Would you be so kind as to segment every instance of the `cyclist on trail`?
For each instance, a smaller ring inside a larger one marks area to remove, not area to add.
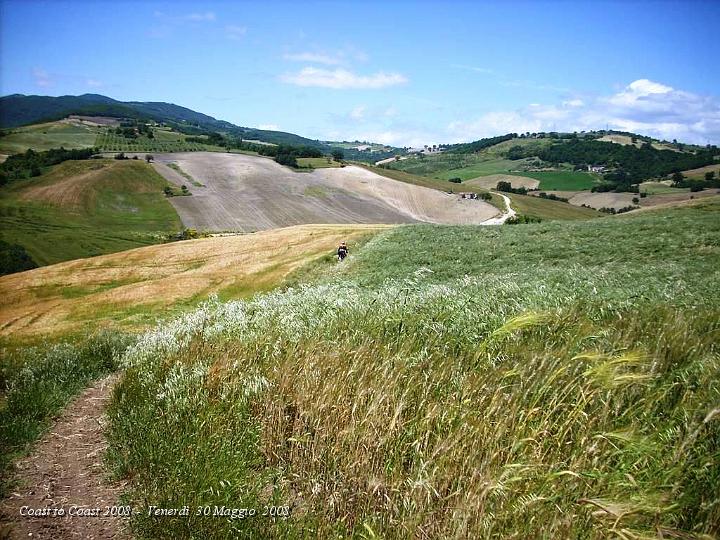
[[[349,250],[347,246],[345,241],[341,242],[337,250],[337,256],[339,261],[342,261],[347,255],[349,251]]]

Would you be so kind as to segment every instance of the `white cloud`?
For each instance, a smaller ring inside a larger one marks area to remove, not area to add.
[[[358,120],[363,118],[366,108],[363,104],[354,108],[349,114],[349,116],[353,119],[354,119]]]
[[[228,39],[239,40],[243,38],[247,32],[247,28],[243,26],[235,25],[227,25],[225,28],[225,34]]]
[[[622,91],[608,98],[608,102],[615,105],[626,106],[633,106],[643,101],[643,99],[656,94],[667,94],[673,91],[671,87],[645,79],[641,79],[635,81],[630,84]]]
[[[547,105],[533,104],[514,111],[497,111],[486,113],[474,119],[451,122],[446,129],[451,140],[466,141],[510,132],[567,131],[580,131],[606,128],[636,132],[663,139],[677,139],[687,142],[700,144],[720,142],[720,101],[717,97],[702,96],[645,79],[641,79],[631,83],[619,92],[612,95],[583,100],[578,98],[563,101],[558,105]]]
[[[341,59],[337,56],[333,56],[321,53],[305,52],[300,53],[286,54],[282,57],[286,60],[291,61],[313,63],[328,65],[337,65],[341,63]]]
[[[34,77],[36,86],[44,88],[52,86],[53,82],[49,74],[44,70],[40,68],[34,68],[32,72]]]
[[[320,87],[338,89],[375,89],[407,83],[407,78],[400,74],[379,72],[371,75],[363,76],[341,68],[332,70],[310,67],[305,67],[299,73],[281,75],[281,80],[287,83],[305,87]]]
[[[481,73],[486,74],[492,74],[495,72],[491,69],[482,67],[471,66],[459,64],[453,64],[452,67],[459,69]]]
[[[209,11],[202,13],[191,13],[183,16],[182,18],[188,21],[199,22],[212,22],[216,20],[216,16],[214,12]]]

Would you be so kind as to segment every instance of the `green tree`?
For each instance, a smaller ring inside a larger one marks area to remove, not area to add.
[[[511,183],[507,181],[499,181],[497,184],[496,189],[499,191],[507,192],[511,192],[512,188]]]
[[[682,184],[684,184],[685,177],[680,172],[676,172],[672,174],[673,185],[674,183],[676,187],[682,187]]]
[[[339,162],[343,160],[344,158],[344,154],[342,150],[337,149],[332,151],[331,155],[334,160]]]

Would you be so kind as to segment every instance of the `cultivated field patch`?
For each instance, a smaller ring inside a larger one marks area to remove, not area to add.
[[[480,201],[470,201],[436,190],[392,180],[356,166],[320,169],[309,172],[297,173],[266,158],[236,154],[200,152],[156,155],[155,168],[172,183],[188,183],[185,179],[166,165],[173,162],[204,187],[188,186],[194,196],[170,199],[185,225],[200,230],[230,230],[248,232],[308,223],[409,223],[421,221],[436,223],[479,224],[497,214],[497,209]]]
[[[536,179],[522,176],[507,175],[499,174],[495,174],[467,180],[464,184],[465,184],[485,189],[496,189],[497,183],[501,181],[510,182],[513,188],[519,188],[523,187],[529,189],[535,189],[540,185],[540,181]]]
[[[596,209],[605,208],[609,208],[620,209],[634,204],[632,199],[640,196],[634,193],[622,193],[604,192],[600,193],[584,192],[580,192],[570,199],[570,204],[578,206],[586,205]]]
[[[0,138],[0,153],[10,154],[21,153],[29,149],[44,151],[54,148],[63,147],[67,149],[74,149],[89,148],[95,145],[96,139],[102,129],[85,124],[79,120],[66,120],[57,121],[10,129],[8,134]]]

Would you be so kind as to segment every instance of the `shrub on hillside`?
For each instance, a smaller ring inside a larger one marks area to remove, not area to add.
[[[294,168],[298,168],[298,164],[295,156],[291,154],[278,154],[275,158],[276,162],[282,165]]]
[[[0,240],[0,276],[32,269],[37,267],[38,265],[26,251],[25,248],[19,245],[10,243]]]
[[[509,218],[505,222],[506,225],[526,224],[533,223],[538,223],[542,221],[542,219],[538,217],[521,214],[518,214]]]

